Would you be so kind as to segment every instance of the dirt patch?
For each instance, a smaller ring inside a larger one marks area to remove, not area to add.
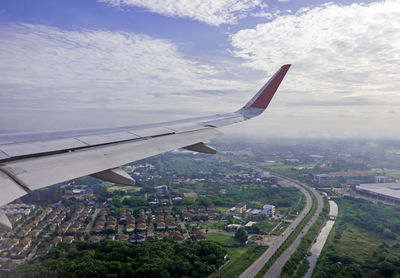
[[[186,197],[195,198],[197,199],[198,198],[198,194],[194,192],[189,192],[191,193],[184,193],[185,198]]]

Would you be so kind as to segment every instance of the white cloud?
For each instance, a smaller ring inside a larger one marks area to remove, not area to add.
[[[138,106],[138,102],[143,104],[149,93],[161,95],[171,93],[180,93],[184,95],[193,90],[221,90],[235,87],[244,88],[241,84],[216,78],[222,72],[212,65],[202,64],[184,56],[171,41],[160,39],[155,39],[148,36],[121,32],[97,31],[88,30],[78,31],[67,31],[56,28],[39,25],[25,25],[0,26],[0,82],[2,96],[15,98],[19,95],[30,95],[33,99],[44,98],[64,98],[68,101],[72,98],[77,100],[90,102],[93,98],[93,93],[97,92],[95,98],[124,99],[128,105]]]
[[[284,63],[292,63],[296,76],[296,85],[290,89],[297,90],[304,90],[313,92],[329,90],[356,90],[362,88],[365,92],[381,94],[383,92],[393,93],[399,82],[398,73],[400,37],[400,20],[400,1],[386,1],[367,5],[361,4],[353,4],[349,6],[342,6],[330,4],[310,9],[305,9],[293,15],[280,16],[271,22],[257,25],[254,29],[241,30],[232,36],[233,54],[247,60],[247,65],[253,68],[270,71]],[[386,81],[391,80],[390,86]]]
[[[248,67],[273,73],[276,68],[285,63],[293,63],[293,65],[281,89],[291,92],[277,96],[278,106],[284,105],[293,112],[286,116],[288,120],[294,114],[301,113],[305,121],[296,121],[296,126],[292,125],[285,132],[291,133],[298,129],[308,130],[312,133],[322,133],[337,136],[354,133],[360,136],[400,135],[392,119],[400,120],[399,112],[389,114],[384,111],[397,111],[400,104],[400,75],[399,71],[400,59],[400,1],[388,1],[365,4],[353,4],[345,6],[330,3],[319,7],[305,8],[292,15],[282,15],[270,22],[258,25],[254,28],[242,30],[232,35],[232,54],[243,59]],[[352,115],[344,121],[341,116],[345,114]],[[271,117],[279,117],[284,115],[275,114]],[[281,118],[277,122],[288,121]],[[314,125],[314,132],[309,128]]]
[[[101,2],[105,2],[113,6],[131,6],[144,8],[152,12],[167,16],[188,18],[206,23],[211,25],[230,24],[236,24],[238,19],[245,17],[253,10],[257,8],[263,8],[267,6],[261,2],[263,0],[98,0]]]
[[[148,36],[130,33],[93,30],[81,30],[69,31],[41,25],[18,24],[0,27],[0,116],[0,124],[5,131],[6,126],[24,127],[38,124],[31,124],[28,115],[40,114],[39,118],[43,120],[44,111],[52,110],[60,113],[48,113],[55,119],[44,119],[58,121],[66,112],[70,116],[75,113],[87,114],[92,110],[118,110],[132,118],[122,117],[123,124],[141,123],[141,118],[146,111],[152,112],[146,122],[170,119],[172,113],[179,117],[205,113],[230,111],[239,108],[244,100],[238,94],[249,88],[254,89],[248,93],[256,91],[253,85],[239,79],[231,80],[228,75],[235,75],[234,67],[223,61],[213,60],[213,64],[204,64],[186,56],[180,52],[176,44],[168,40],[152,38]],[[92,115],[96,115],[98,125],[109,124],[107,116],[97,117],[102,113],[92,111],[88,117],[94,120]],[[14,119],[10,121],[11,115],[17,113],[18,120]]]

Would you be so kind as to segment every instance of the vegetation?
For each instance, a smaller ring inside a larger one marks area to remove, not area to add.
[[[247,241],[248,237],[247,233],[244,227],[242,227],[238,229],[235,233],[235,237],[239,242],[243,244],[244,243]]]
[[[400,273],[400,245],[397,240],[400,233],[400,208],[378,205],[362,199],[346,197],[338,200],[339,212],[339,216],[330,234],[313,273],[313,277],[398,277]]]
[[[325,197],[324,202],[324,207],[315,223],[311,226],[307,233],[302,237],[301,242],[296,251],[292,254],[290,258],[285,264],[282,268],[282,270],[279,277],[283,278],[288,277],[292,277],[295,272],[301,277],[301,272],[304,276],[308,269],[308,261],[306,258],[309,249],[313,243],[315,238],[318,236],[318,232],[325,220],[329,212],[329,206],[328,201]],[[298,268],[300,264],[302,267]]]
[[[226,248],[228,252],[229,262],[225,265],[211,277],[217,278],[216,277],[228,278],[235,277],[235,275],[239,275],[253,263],[268,247],[264,246],[246,246],[244,247],[230,247]]]
[[[124,242],[112,241],[108,241],[104,243],[90,244],[83,242],[77,242],[73,244],[64,244],[58,247],[51,249],[48,255],[40,262],[23,265],[12,272],[10,277],[98,277],[205,277],[211,274],[223,264],[226,251],[220,244],[211,241],[193,242],[187,242],[180,244],[165,240],[156,242],[146,242],[139,244],[133,244]]]
[[[241,202],[251,203],[251,207],[260,208],[265,204],[266,200],[270,204],[274,205],[277,207],[289,207],[292,205],[300,198],[301,194],[296,188],[284,188],[278,187],[276,188],[268,186],[264,187],[254,186],[247,186],[247,189],[236,188],[232,188],[227,190],[226,194],[216,194],[209,196],[201,198],[202,202],[206,202],[210,205],[229,207],[231,207]]]
[[[215,233],[207,233],[206,236],[207,240],[211,240],[222,244],[231,244],[237,242],[237,240],[232,236],[223,234]]]
[[[384,169],[380,168],[373,168],[370,170],[379,174],[384,175],[388,177],[391,177],[396,179],[400,179],[400,170],[389,169],[385,168]]]
[[[292,243],[297,237],[300,233],[301,231],[304,227],[309,221],[314,214],[317,208],[317,202],[316,198],[312,192],[307,188],[306,187],[304,188],[308,191],[312,198],[312,206],[310,210],[304,218],[295,229],[291,233],[281,246],[278,249],[274,254],[263,267],[260,271],[256,276],[257,278],[259,277],[263,277],[268,270],[272,265],[279,257]]]

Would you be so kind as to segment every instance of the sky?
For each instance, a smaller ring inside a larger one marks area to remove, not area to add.
[[[266,112],[260,116],[244,123],[224,128],[224,132],[232,136],[243,135],[254,138],[399,138],[400,100],[400,0],[375,1],[257,0],[49,0],[1,0],[0,8],[0,133],[106,127],[157,122],[235,111],[245,104],[283,64],[293,64]]]

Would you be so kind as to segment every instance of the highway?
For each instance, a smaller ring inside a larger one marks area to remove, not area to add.
[[[284,264],[289,260],[291,255],[296,251],[301,242],[301,238],[305,235],[313,224],[314,224],[323,208],[323,201],[322,197],[315,189],[308,187],[316,197],[318,203],[316,211],[310,220],[305,227],[304,227],[299,235],[290,246],[290,247],[286,249],[270,268],[264,276],[264,277],[273,278],[278,277]],[[308,196],[310,194],[307,192]]]
[[[255,277],[265,264],[269,260],[290,234],[298,225],[304,218],[305,216],[310,210],[312,206],[312,199],[310,194],[302,187],[286,179],[279,177],[287,183],[299,189],[306,197],[306,204],[304,208],[298,217],[292,222],[281,236],[275,240],[273,244],[251,265],[238,277],[242,278],[251,278]],[[285,262],[287,261],[280,258],[286,253],[285,251],[279,259],[278,258],[279,263]],[[279,275],[280,269],[279,267],[279,273],[275,276],[267,276],[270,277],[276,277]],[[275,269],[276,262],[271,268]],[[316,191],[314,194],[319,195]],[[294,245],[292,244],[289,249]],[[298,238],[301,237],[301,233]],[[291,252],[288,256],[290,257]],[[275,273],[276,271],[272,272]]]

